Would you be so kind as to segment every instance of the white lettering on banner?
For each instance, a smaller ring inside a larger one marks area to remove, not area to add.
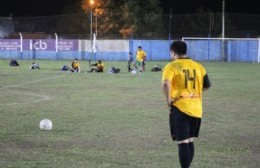
[[[33,42],[33,40],[30,40],[30,50],[46,50],[47,48],[47,43],[42,41],[43,40],[36,41],[38,42]]]
[[[19,42],[15,41],[7,41],[3,42],[5,41],[0,41],[0,50],[3,51],[15,51],[20,49],[20,45]]]
[[[58,44],[58,46],[59,50],[64,51],[68,51],[73,50],[74,44],[72,41],[60,41]]]

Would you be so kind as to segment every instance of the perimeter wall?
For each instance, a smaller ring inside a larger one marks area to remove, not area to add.
[[[87,60],[89,59],[96,60],[100,59],[108,61],[126,61],[128,58],[128,53],[132,52],[134,56],[138,46],[141,46],[147,52],[147,61],[169,60],[170,54],[169,48],[171,40],[138,40],[134,39],[126,40],[96,40],[95,50],[92,49],[90,40],[77,40],[69,39],[71,40],[61,39],[57,40],[53,39],[0,39],[0,59],[7,59],[30,60],[38,59],[59,60],[71,60],[75,58],[82,60]],[[210,39],[183,39],[186,41],[188,48],[188,55],[194,59],[200,61],[217,61],[240,62],[259,62],[260,39],[226,40],[226,41]]]

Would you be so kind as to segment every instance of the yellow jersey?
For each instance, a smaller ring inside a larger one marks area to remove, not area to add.
[[[140,62],[143,62],[145,57],[146,57],[146,52],[143,50],[137,50],[136,55],[136,60]]]
[[[102,71],[104,70],[104,65],[105,67],[104,63],[97,63],[97,68]]]
[[[80,65],[79,61],[75,61],[75,59],[72,64],[72,68],[75,69],[79,69]]]
[[[193,117],[202,118],[202,92],[203,88],[204,76],[207,74],[205,68],[200,64],[188,58],[182,58],[171,62],[166,65],[163,71],[162,77],[162,81],[167,80],[171,82],[170,93],[170,97],[175,100],[172,105],[176,106],[180,110],[186,114]]]

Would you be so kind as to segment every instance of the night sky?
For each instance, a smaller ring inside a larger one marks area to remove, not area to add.
[[[165,11],[169,13],[171,7],[174,14],[175,13],[192,13],[196,12],[194,10],[202,6],[203,6],[204,9],[208,9],[213,12],[221,12],[222,10],[222,1],[224,0],[161,0],[161,3]],[[225,0],[225,12],[236,13],[259,14],[260,14],[260,0]]]
[[[0,17],[9,16],[11,14],[15,17],[24,17],[39,16],[43,16],[58,15],[62,13],[63,9],[66,5],[71,4],[77,0],[1,0],[0,11]],[[170,13],[170,9],[172,9],[172,12],[180,14],[189,13],[195,13],[195,11],[198,7],[202,7],[209,10],[213,12],[221,12],[222,8],[222,0],[161,0],[161,5],[164,9],[164,13]],[[260,0],[226,0],[226,12],[239,13],[256,14],[260,14]]]

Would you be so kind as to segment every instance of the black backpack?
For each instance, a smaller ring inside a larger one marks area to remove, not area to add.
[[[19,63],[15,60],[11,60],[9,64],[11,66],[19,66]]]

